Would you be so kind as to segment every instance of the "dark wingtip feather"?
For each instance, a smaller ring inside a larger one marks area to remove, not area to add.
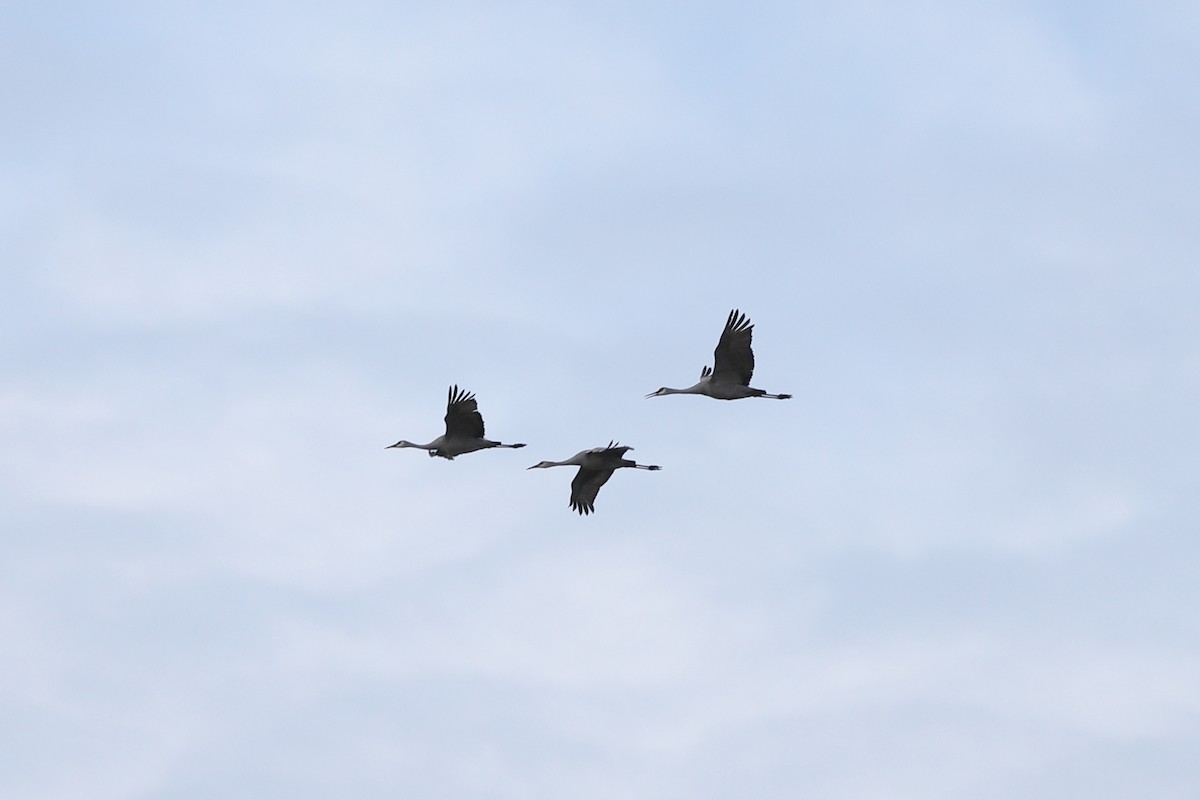
[[[474,399],[474,393],[461,388],[456,384],[450,387],[448,398],[448,406]]]

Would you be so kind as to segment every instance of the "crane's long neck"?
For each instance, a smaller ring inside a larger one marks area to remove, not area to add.
[[[653,397],[670,395],[675,394],[700,394],[703,383],[699,383],[694,386],[684,389],[673,388],[667,387],[663,387],[656,391],[646,396]]]
[[[438,444],[436,440],[426,444],[419,444],[410,442],[406,440],[401,440],[392,445],[389,445],[387,449],[396,448],[402,449],[409,448],[428,450],[432,450],[436,448]]]
[[[528,468],[528,469],[543,468],[548,468],[560,466],[579,466],[580,462],[576,456],[570,459],[562,461],[543,461]]]

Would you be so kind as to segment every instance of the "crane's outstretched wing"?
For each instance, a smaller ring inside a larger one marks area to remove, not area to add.
[[[714,365],[711,378],[718,383],[736,383],[748,386],[754,370],[754,358],[751,346],[753,326],[745,315],[735,309],[730,312],[727,322],[714,353]]]
[[[583,516],[594,512],[594,503],[600,489],[609,479],[613,475],[614,469],[595,470],[581,466],[571,484],[570,507]]]
[[[479,439],[484,438],[484,423],[481,415],[477,409],[477,404],[474,394],[460,389],[455,385],[450,388],[448,395],[447,413],[445,417],[447,438],[470,438]]]
[[[631,446],[623,446],[616,442],[610,440],[609,445],[602,447],[595,448],[587,452],[591,455],[607,460],[611,460],[614,465],[619,464],[625,453],[635,448]]]

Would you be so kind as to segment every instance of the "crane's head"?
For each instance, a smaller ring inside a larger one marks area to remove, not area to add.
[[[645,394],[645,398],[667,395],[674,391],[666,387],[663,387],[659,389],[646,395]]]
[[[526,469],[546,468],[558,465],[553,462],[547,461],[542,461]]]
[[[399,448],[412,448],[418,446],[406,440],[401,440],[393,444],[388,446],[384,449]]]

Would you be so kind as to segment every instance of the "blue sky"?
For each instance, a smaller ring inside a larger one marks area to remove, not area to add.
[[[1200,12],[1188,3],[861,2],[837,5],[684,3],[46,3],[0,10],[0,261],[0,530],[0,794],[7,798],[728,798],[1192,798],[1200,788],[1200,592],[1197,588],[1200,218]],[[796,395],[789,403],[642,396],[694,382],[733,306],[756,322],[757,387]],[[491,437],[529,445],[444,461],[383,446],[438,435],[450,383],[476,391]],[[586,520],[567,509],[570,471],[524,469],[616,438],[663,471],[617,473]]]

